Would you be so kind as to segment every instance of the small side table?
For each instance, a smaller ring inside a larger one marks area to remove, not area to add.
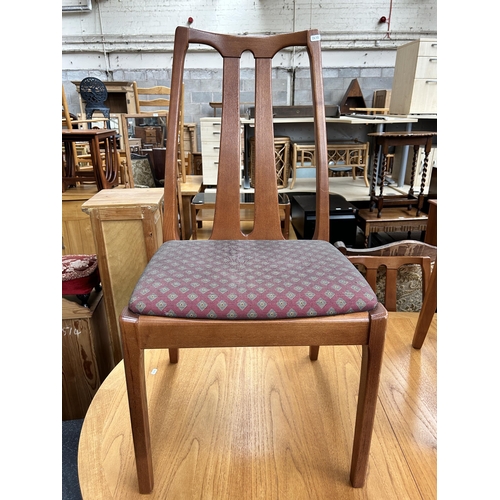
[[[381,213],[384,206],[401,207],[407,206],[409,208],[416,205],[416,215],[419,216],[424,203],[424,190],[427,172],[429,154],[431,150],[433,137],[437,136],[437,132],[414,131],[406,132],[380,132],[367,134],[375,139],[375,146],[370,193],[370,210],[377,206],[377,217],[381,217]],[[414,153],[412,165],[410,185],[408,195],[396,195],[384,196],[383,191],[387,167],[387,158],[389,154],[389,148],[395,146],[413,146]],[[418,151],[422,145],[424,148],[424,158],[420,190],[418,195],[415,195],[414,188],[414,182],[417,165]],[[378,176],[378,156],[379,146],[381,150],[380,190],[378,196],[376,193],[376,187]]]
[[[375,232],[397,232],[426,231],[427,227],[428,217],[424,214],[416,215],[411,209],[405,208],[389,208],[383,211],[383,216],[378,215],[376,212],[369,209],[362,209],[357,212],[357,217],[358,225],[364,233],[365,237],[364,246],[368,248],[371,242],[371,234]]]
[[[119,177],[118,175],[120,160],[117,144],[117,131],[110,129],[94,129],[88,130],[70,129],[68,130],[62,130],[62,141],[64,145],[65,155],[65,163],[62,176],[62,193],[66,190],[68,186],[83,182],[95,182],[99,190],[113,188],[119,184]],[[74,150],[71,145],[77,142],[88,142],[90,147],[90,153],[92,165],[92,170],[78,170],[77,165],[77,158],[74,157]],[[101,155],[101,149],[104,156],[104,163]]]
[[[191,202],[192,239],[197,240],[197,223],[204,220],[213,222],[216,196],[216,193],[208,193],[202,192],[195,195]],[[287,194],[279,193],[278,198],[279,206],[283,222],[283,235],[285,239],[289,239],[290,211],[290,201]],[[253,193],[242,193],[240,200],[240,216],[242,221],[253,220],[253,211],[254,197]],[[205,210],[205,215],[202,214]]]

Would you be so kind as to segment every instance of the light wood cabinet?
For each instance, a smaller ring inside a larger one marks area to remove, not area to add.
[[[95,244],[108,321],[108,328],[114,363],[117,364],[122,358],[122,353],[119,323],[119,317],[123,309],[127,305],[135,285],[148,262],[162,243],[163,188],[147,188],[143,189],[103,189],[82,205],[82,210],[89,215]]]
[[[397,52],[390,104],[390,114],[437,114],[437,39],[420,39],[398,47]]]
[[[96,185],[82,185],[84,186],[72,187],[62,193],[62,255],[87,255],[96,253],[89,214],[82,212],[82,205],[98,192]]]

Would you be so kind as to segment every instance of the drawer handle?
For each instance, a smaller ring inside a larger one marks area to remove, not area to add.
[[[437,43],[433,43],[432,42],[431,47],[437,47]]]
[[[212,125],[215,126],[220,126],[221,124],[221,122],[213,122]]]
[[[222,133],[219,131],[215,131],[214,130],[213,135],[219,135]]]
[[[426,80],[426,84],[437,84],[437,79],[433,79],[435,80]]]
[[[220,150],[220,146],[213,146],[213,149],[216,150]]]
[[[437,58],[431,58],[430,57],[429,62],[437,62]]]

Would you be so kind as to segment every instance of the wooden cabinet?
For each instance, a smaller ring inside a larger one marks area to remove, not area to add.
[[[437,114],[437,39],[420,39],[398,47],[397,52],[390,104],[390,114]]]
[[[119,81],[103,81],[104,84],[108,93],[107,99],[104,103],[105,106],[109,107],[111,113],[125,113],[129,114],[137,112],[134,94],[133,82]],[[81,81],[71,81],[75,86],[78,93],[81,112],[85,116],[85,103],[82,98],[80,92],[80,85]]]
[[[143,189],[122,189],[102,190],[83,204],[82,208],[90,217],[101,279],[108,322],[108,328],[114,364],[118,363],[122,358],[119,317],[123,308],[127,305],[135,284],[142,273],[147,263],[162,243],[163,188],[147,188]]]
[[[93,292],[90,298],[88,308],[81,306],[73,296],[62,297],[62,420],[80,419],[84,417],[93,398],[103,381],[113,368],[107,328],[106,317],[102,292]]]
[[[82,205],[98,192],[96,185],[84,185],[71,188],[62,193],[62,255],[94,254],[96,253],[89,214],[82,212]]]

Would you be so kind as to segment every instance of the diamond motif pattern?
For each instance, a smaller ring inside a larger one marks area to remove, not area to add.
[[[371,310],[377,303],[376,295],[358,270],[337,249],[327,242],[311,240],[288,241],[284,240],[231,241],[209,240],[191,241],[169,241],[164,243],[150,261],[133,291],[128,308],[136,314],[190,318],[235,319],[267,319],[324,316]]]

